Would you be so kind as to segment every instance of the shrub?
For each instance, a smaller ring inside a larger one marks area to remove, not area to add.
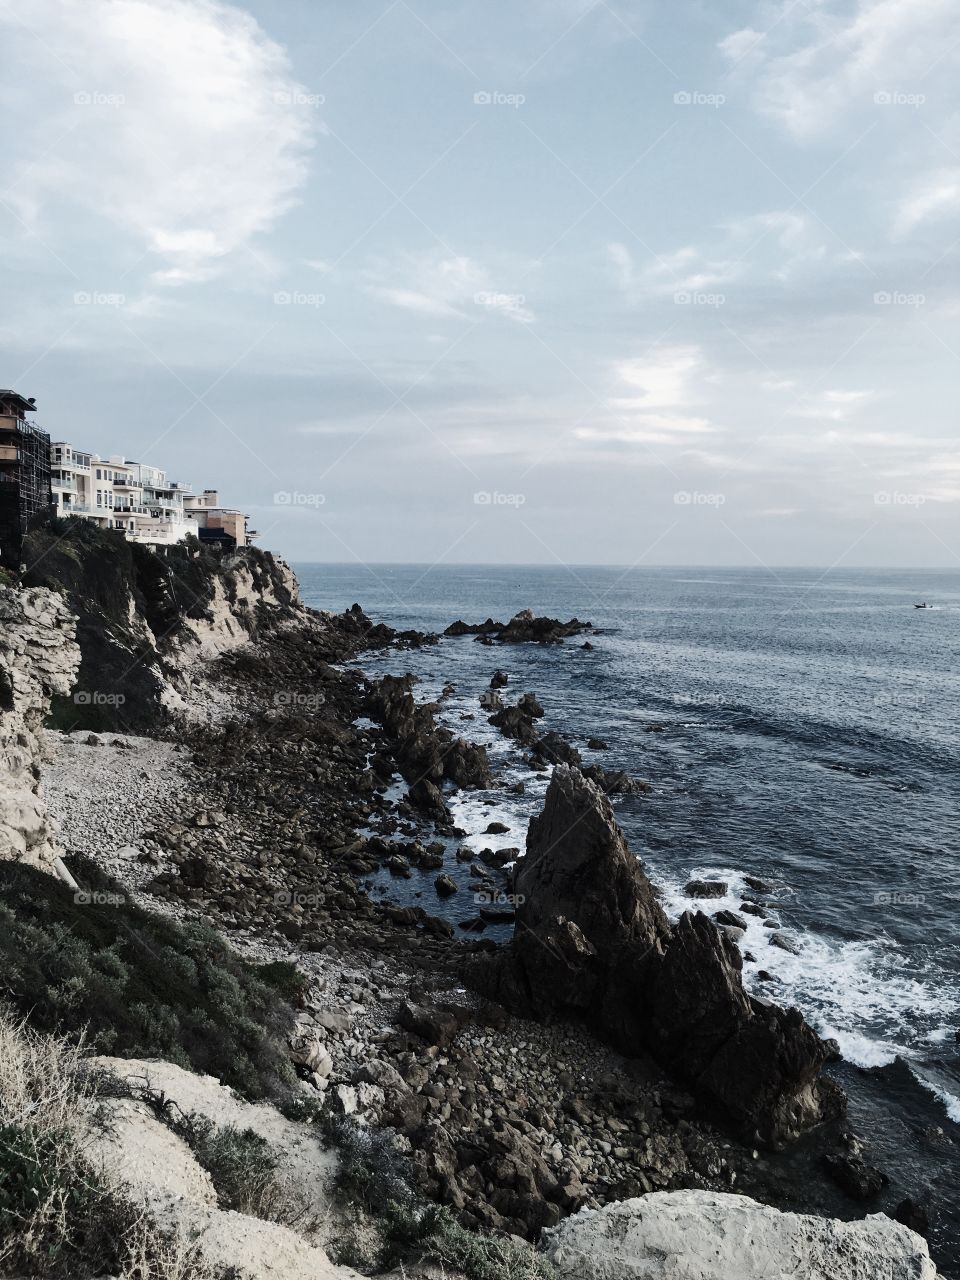
[[[155,1096],[146,1096],[160,1117],[187,1142],[200,1165],[210,1174],[220,1207],[303,1230],[313,1225],[307,1222],[306,1205],[278,1170],[278,1161],[269,1142],[250,1128],[240,1129],[232,1125],[217,1127],[209,1118],[192,1113],[183,1114],[166,1105],[165,1099]]]
[[[78,1123],[93,1101],[97,1081],[84,1070],[80,1046],[32,1030],[5,1010],[0,1010],[0,1274],[35,1277],[39,1280],[84,1280],[110,1273],[124,1280],[212,1280],[194,1246],[158,1229],[144,1207],[106,1179],[84,1156],[84,1135]]]
[[[39,1030],[79,1036],[86,1029],[91,1047],[97,1052],[130,1057],[161,1057],[198,1072],[213,1074],[250,1098],[291,1092],[296,1078],[287,1057],[285,1041],[293,1019],[292,1011],[252,968],[233,953],[214,931],[199,925],[179,923],[129,904],[108,879],[75,862],[75,874],[92,887],[86,903],[54,877],[22,864],[0,863],[0,994]]]

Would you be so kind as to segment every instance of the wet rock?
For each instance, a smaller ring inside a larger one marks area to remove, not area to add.
[[[499,669],[493,673],[490,682],[490,689],[496,689],[506,687],[509,682],[509,678],[506,672]]]
[[[442,874],[436,878],[434,883],[437,894],[442,897],[450,897],[458,891],[458,887],[455,881],[447,874]]]
[[[757,893],[764,894],[769,894],[773,892],[773,886],[767,882],[757,877],[746,875],[744,881],[748,887]]]
[[[771,933],[769,940],[770,944],[777,947],[782,950],[798,956],[802,952],[798,941],[791,935],[782,931],[777,926],[777,932]]]
[[[745,931],[747,927],[747,921],[742,917],[731,911],[727,910],[722,910],[715,913],[713,917],[717,924],[729,926]]]
[[[725,882],[712,880],[701,880],[695,879],[688,882],[684,887],[684,893],[688,896],[696,898],[718,898],[726,896],[729,887]]]
[[[829,1175],[846,1194],[857,1200],[866,1200],[875,1197],[888,1185],[889,1180],[883,1172],[867,1164],[859,1156],[833,1155],[826,1155],[823,1159],[824,1166]]]
[[[607,750],[609,744],[603,739],[595,737],[588,738],[587,745],[588,749],[593,750]]]
[[[508,623],[497,622],[491,619],[479,624],[467,624],[460,620],[453,623],[443,633],[449,636],[474,635],[483,640],[505,643],[554,643],[591,629],[592,624],[574,618],[565,623],[555,619],[535,616],[530,609],[519,611]]]

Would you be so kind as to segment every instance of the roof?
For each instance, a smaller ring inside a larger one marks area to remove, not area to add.
[[[0,389],[0,400],[8,401],[12,401],[15,406],[23,412],[33,412],[36,408],[35,401],[24,397],[18,393],[10,389]]]

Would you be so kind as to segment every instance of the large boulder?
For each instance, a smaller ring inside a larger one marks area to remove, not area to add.
[[[598,1211],[583,1210],[546,1233],[546,1252],[563,1280],[735,1280],[775,1280],[791,1277],[825,1280],[935,1280],[937,1273],[923,1238],[881,1213],[853,1222],[782,1212],[743,1196],[687,1190],[650,1195],[608,1205]]]

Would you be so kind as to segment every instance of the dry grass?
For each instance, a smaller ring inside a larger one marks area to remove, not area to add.
[[[86,1070],[83,1046],[35,1030],[0,1007],[0,1272],[45,1280],[81,1280],[108,1273],[125,1280],[216,1280],[204,1264],[196,1245],[168,1230],[159,1229],[146,1208],[91,1164],[84,1151],[86,1128],[81,1121],[94,1104],[99,1081]]]

